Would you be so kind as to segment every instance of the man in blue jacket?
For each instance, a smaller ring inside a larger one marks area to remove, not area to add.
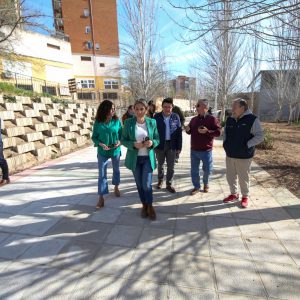
[[[162,103],[162,112],[155,114],[154,119],[155,117],[160,138],[160,143],[156,149],[156,155],[158,163],[158,183],[157,188],[161,190],[162,186],[164,177],[164,162],[166,161],[167,165],[166,184],[166,188],[169,192],[174,193],[176,192],[172,184],[174,174],[174,170],[176,154],[180,153],[182,148],[182,132],[180,119],[178,114],[172,112],[173,106],[173,98],[165,98]]]

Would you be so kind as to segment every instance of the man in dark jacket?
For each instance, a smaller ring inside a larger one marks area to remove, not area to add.
[[[1,118],[0,120],[0,167],[2,171],[2,178],[0,181],[0,186],[10,183],[9,175],[9,171],[7,162],[5,158],[4,157],[3,148],[3,144],[1,132]]]
[[[194,195],[200,191],[200,171],[199,173],[200,162],[202,162],[203,178],[203,182],[204,186],[203,191],[208,193],[209,189],[209,176],[212,170],[212,154],[213,142],[214,138],[220,136],[221,132],[221,127],[218,120],[213,116],[208,113],[209,106],[207,99],[199,99],[196,107],[197,109],[198,115],[191,120],[189,124],[186,128],[186,133],[191,135],[191,172],[192,182],[194,187],[190,194]]]
[[[182,128],[184,127],[185,121],[185,117],[183,112],[179,106],[174,105],[172,111],[177,114],[179,115],[177,116],[179,116]],[[178,153],[176,153],[175,163],[178,163],[180,154]]]
[[[176,192],[172,184],[174,173],[174,167],[175,163],[176,153],[180,153],[182,148],[182,134],[181,123],[178,115],[172,112],[173,104],[173,98],[165,98],[162,103],[162,112],[155,114],[154,118],[157,123],[157,128],[159,133],[160,139],[160,143],[156,149],[156,155],[158,163],[158,183],[157,188],[159,189],[162,187],[164,175],[164,168],[163,166],[166,159],[167,164],[166,187],[169,192],[174,193]]]
[[[252,159],[254,155],[255,146],[263,141],[263,131],[258,119],[248,108],[247,100],[241,99],[237,99],[233,101],[232,110],[232,117],[228,117],[226,122],[224,134],[224,140],[223,144],[226,154],[226,175],[231,194],[223,200],[224,204],[239,199],[237,180],[238,178],[242,196],[241,205],[242,209],[248,207],[249,187],[250,180],[249,178]]]

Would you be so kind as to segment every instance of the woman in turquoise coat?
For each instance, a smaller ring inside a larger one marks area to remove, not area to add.
[[[99,105],[97,112],[93,129],[92,139],[97,150],[98,166],[99,171],[98,186],[98,191],[99,199],[96,208],[100,208],[104,206],[104,195],[108,193],[107,169],[109,158],[112,162],[113,172],[112,184],[115,186],[114,191],[116,197],[120,197],[120,192],[118,187],[120,183],[120,171],[119,166],[121,151],[120,143],[122,130],[121,122],[115,114],[115,108],[113,102],[106,100]]]
[[[144,218],[148,217],[152,220],[156,220],[156,214],[152,204],[153,202],[152,179],[153,171],[156,167],[156,162],[154,149],[159,143],[159,135],[157,130],[156,121],[145,116],[149,105],[142,99],[135,101],[134,107],[135,117],[125,120],[121,141],[124,146],[127,147],[127,152],[125,160],[125,166],[132,171],[136,182],[137,188],[142,205],[141,216]]]

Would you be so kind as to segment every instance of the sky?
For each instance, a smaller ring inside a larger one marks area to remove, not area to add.
[[[185,30],[175,24],[169,16],[170,14],[173,19],[179,22],[184,18],[183,12],[173,8],[168,4],[166,0],[161,0],[158,11],[158,15],[159,43],[161,48],[165,54],[167,59],[169,71],[175,75],[183,75],[192,76],[193,71],[190,66],[193,62],[197,53],[197,48],[196,44],[186,45],[180,41],[180,35],[186,35],[187,33]],[[52,0],[26,0],[27,7],[31,9],[40,11],[47,16],[39,21],[44,24],[49,28],[54,30],[53,23]],[[119,39],[121,43],[126,37],[121,22],[123,22],[122,14],[122,10],[118,6],[119,34]]]

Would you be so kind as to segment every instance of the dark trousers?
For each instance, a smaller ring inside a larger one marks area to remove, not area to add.
[[[3,152],[3,144],[1,140],[0,143],[0,167],[2,171],[2,179],[4,180],[8,180],[9,178],[9,173],[7,161],[5,160]]]
[[[163,181],[164,175],[164,164],[166,160],[167,166],[166,183],[167,185],[171,185],[173,180],[174,174],[174,170],[176,154],[176,150],[172,150],[170,141],[166,141],[165,145],[163,150],[159,149],[155,149],[158,166],[158,179],[159,181]]]

